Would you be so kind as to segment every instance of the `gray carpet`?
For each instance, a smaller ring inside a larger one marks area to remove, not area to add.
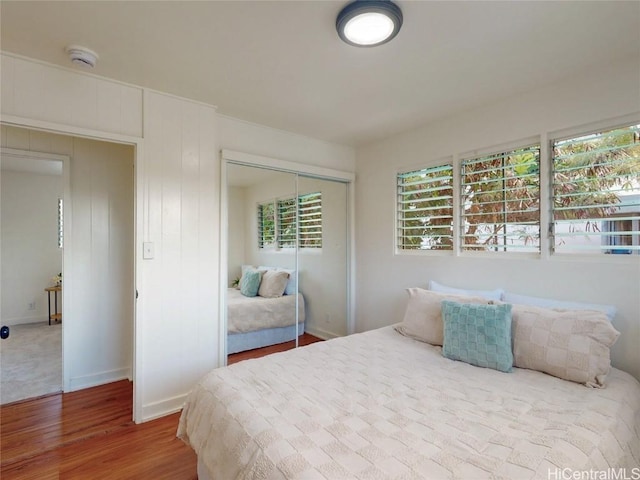
[[[10,327],[10,335],[8,339],[0,340],[0,403],[4,404],[24,399],[62,391],[62,324],[55,324],[50,326],[45,322],[39,323],[16,325]]]

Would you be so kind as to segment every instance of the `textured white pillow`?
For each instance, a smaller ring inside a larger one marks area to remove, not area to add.
[[[572,310],[548,309],[525,305],[512,305],[512,326],[514,366],[540,371],[563,379],[585,384],[590,387],[603,387],[606,376],[610,370],[610,349],[620,334],[611,324],[603,312],[592,310]]]
[[[267,271],[270,270],[284,271],[289,274],[289,278],[283,295],[292,295],[296,293],[297,283],[297,271],[294,269],[289,269],[280,267],[264,266],[259,266],[258,269]]]
[[[506,291],[502,300],[507,303],[536,306],[543,308],[577,310],[595,310],[604,312],[606,314],[610,321],[613,321],[616,313],[616,307],[611,305],[585,303],[568,301],[564,301],[546,298],[529,296],[511,293],[511,292]]]
[[[267,298],[273,298],[282,296],[286,287],[290,275],[286,271],[267,270],[263,274],[258,293],[259,296]]]
[[[480,297],[492,300],[501,300],[504,294],[504,289],[484,290],[479,290],[463,289],[447,286],[432,280],[429,283],[429,290],[436,292],[471,296]]]
[[[434,345],[442,346],[443,342],[443,322],[441,310],[441,304],[442,300],[448,300],[460,303],[487,304],[492,302],[486,298],[449,294],[444,294],[418,288],[408,288],[409,300],[407,305],[402,323],[395,327],[398,332],[406,336]]]

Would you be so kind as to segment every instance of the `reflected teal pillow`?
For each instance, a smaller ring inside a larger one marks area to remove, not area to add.
[[[247,269],[244,273],[241,279],[240,284],[240,290],[242,295],[249,297],[253,297],[257,296],[259,289],[262,277],[263,271],[252,269]]]
[[[512,321],[510,304],[491,305],[460,303],[444,300],[441,305],[444,328],[443,355],[450,359],[462,361],[477,366],[494,369],[504,372],[512,372],[513,362],[513,355],[511,345],[511,327]]]

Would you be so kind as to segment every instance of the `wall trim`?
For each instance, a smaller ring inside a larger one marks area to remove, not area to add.
[[[132,381],[132,369],[127,367],[128,368],[123,368],[99,373],[90,375],[70,378],[68,383],[63,390],[66,392],[70,392],[92,387],[127,379],[127,380]]]
[[[338,338],[339,336],[333,333],[328,332],[324,330],[317,328],[312,327],[314,326],[305,325],[305,333],[307,333],[322,339],[325,340],[329,340],[334,338]]]
[[[184,394],[163,400],[145,405],[142,406],[142,413],[141,418],[137,419],[136,423],[146,422],[178,412],[182,409],[187,396],[187,394]]]

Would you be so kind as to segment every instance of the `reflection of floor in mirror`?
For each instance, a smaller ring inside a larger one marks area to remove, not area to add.
[[[62,324],[49,324],[46,322],[10,326],[10,336],[6,339],[0,341],[0,403],[3,404],[62,391]]]
[[[265,356],[270,354],[289,350],[295,347],[295,341],[292,341],[283,343],[247,351],[237,353],[229,355],[227,363],[229,365],[244,360]],[[303,346],[323,340],[307,333],[305,333],[299,337],[299,346]]]

